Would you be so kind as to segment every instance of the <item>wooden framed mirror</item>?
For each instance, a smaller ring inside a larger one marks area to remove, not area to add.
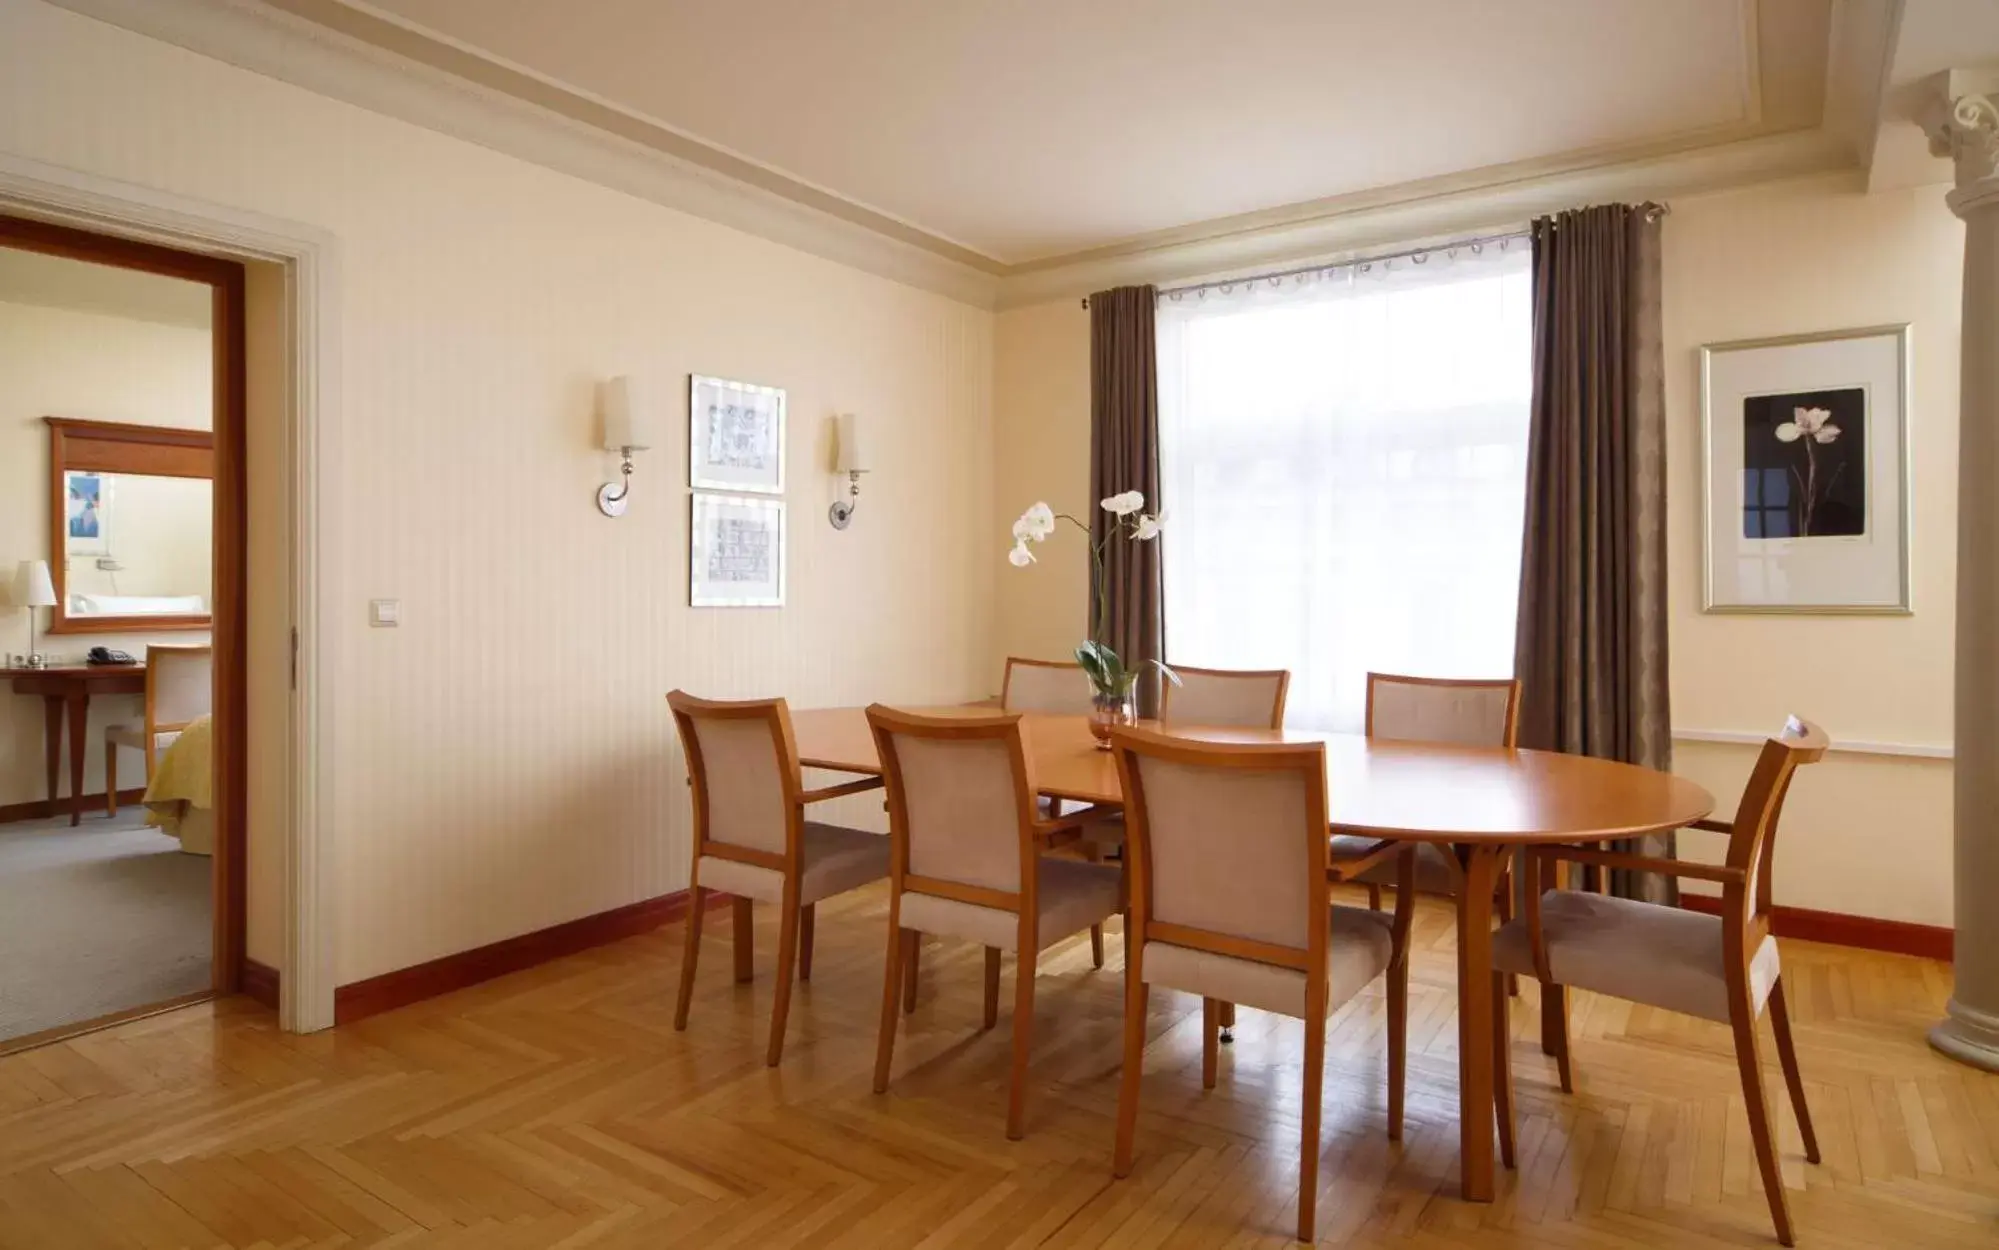
[[[210,431],[83,420],[45,416],[50,432],[50,568],[56,600],[49,629],[50,634],[158,632],[210,629],[214,587],[214,440]]]

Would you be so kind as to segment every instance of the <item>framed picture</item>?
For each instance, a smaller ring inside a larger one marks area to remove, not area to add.
[[[1901,325],[1715,344],[1702,348],[1705,497],[1704,611],[1905,614],[1911,611],[1909,560],[1909,326]]]
[[[785,502],[748,496],[697,494],[691,496],[690,553],[690,604],[696,607],[748,607],[783,606],[785,595],[786,563]]]
[[[66,518],[63,551],[66,556],[102,557],[110,554],[110,493],[105,475],[95,471],[64,470]]]
[[[692,374],[690,381],[690,487],[698,488],[783,494],[785,481],[786,396],[784,390]]]

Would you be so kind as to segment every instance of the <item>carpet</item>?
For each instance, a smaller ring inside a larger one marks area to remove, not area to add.
[[[113,818],[87,813],[80,828],[68,827],[67,818],[0,825],[0,1041],[151,1004],[207,988],[211,974],[211,860],[182,853],[175,838],[141,824],[144,808],[133,806]]]

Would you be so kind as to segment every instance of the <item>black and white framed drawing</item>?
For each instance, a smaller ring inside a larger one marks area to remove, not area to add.
[[[691,498],[689,602],[694,607],[763,607],[784,605],[786,572],[785,503],[779,500],[738,495],[694,494]]]
[[[1905,325],[1715,344],[1702,348],[1705,483],[1705,610],[1712,612],[1909,613],[1909,328]]]
[[[690,376],[690,486],[694,488],[783,494],[785,482],[786,393],[783,389],[697,375]]]

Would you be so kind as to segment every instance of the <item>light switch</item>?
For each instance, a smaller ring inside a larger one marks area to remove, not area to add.
[[[370,624],[374,627],[396,627],[399,623],[400,601],[395,599],[375,599],[370,601]]]

